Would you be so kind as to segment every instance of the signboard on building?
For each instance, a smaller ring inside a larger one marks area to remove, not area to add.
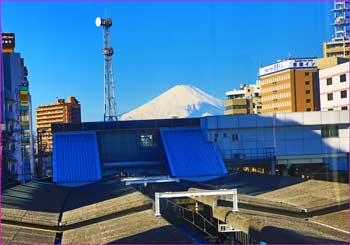
[[[13,33],[2,33],[2,45],[3,49],[9,49],[13,50],[15,47],[15,34]]]
[[[279,62],[259,69],[259,76],[264,76],[273,73],[288,69],[292,69],[311,68],[317,68],[317,59],[315,58],[303,58],[297,59],[290,59],[282,61]]]

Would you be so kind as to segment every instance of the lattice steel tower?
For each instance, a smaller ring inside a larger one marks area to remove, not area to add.
[[[334,26],[334,32],[335,30],[333,41],[344,40],[346,40],[350,38],[350,0],[334,0],[334,9],[331,10],[334,14],[334,23],[331,24]]]
[[[95,22],[97,27],[102,26],[103,28],[104,47],[102,50],[104,57],[104,121],[117,121],[117,109],[115,91],[115,87],[113,70],[112,63],[113,48],[111,47],[110,36],[110,28],[112,25],[112,19],[108,18],[104,19],[97,17]]]

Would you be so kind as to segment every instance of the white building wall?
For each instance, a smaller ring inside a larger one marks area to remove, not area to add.
[[[339,65],[319,70],[320,84],[320,97],[321,109],[322,111],[333,110],[340,110],[344,107],[347,107],[347,110],[350,110],[349,104],[350,100],[349,101],[350,95],[349,96],[350,90],[349,91],[350,85],[349,78],[350,66],[349,62]],[[340,75],[346,74],[346,82],[340,82]],[[341,91],[347,91],[347,98],[341,98]],[[327,78],[332,78],[332,85],[327,85]],[[328,94],[333,94],[333,100],[328,100]]]
[[[310,158],[310,162],[327,157],[331,155],[344,158],[349,152],[349,116],[348,111],[330,111],[322,112],[319,111],[315,112],[277,113],[274,121],[274,114],[254,115],[234,115],[206,117],[201,119],[201,124],[204,130],[207,134],[208,140],[216,142],[222,154],[229,154],[233,152],[242,153],[248,151],[257,151],[268,148],[275,149],[277,159],[294,158]],[[321,136],[321,127],[332,125],[338,127],[338,136],[326,138]],[[238,135],[238,140],[234,139],[233,135]]]

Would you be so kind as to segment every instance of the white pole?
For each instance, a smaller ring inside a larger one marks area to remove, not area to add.
[[[155,195],[155,216],[161,216],[160,211],[160,193],[156,192]]]

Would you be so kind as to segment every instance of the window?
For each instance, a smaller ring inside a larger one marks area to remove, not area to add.
[[[339,126],[333,125],[323,125],[325,126],[321,126],[321,136],[324,138],[337,137],[339,136],[338,127]]]
[[[340,82],[345,82],[346,80],[346,74],[342,74],[341,76],[340,74]]]
[[[311,108],[307,108],[306,111],[311,111]]]
[[[227,135],[226,132],[225,134],[224,132],[223,137],[225,137],[226,139]]]
[[[334,100],[333,99],[333,94],[331,93],[326,95],[328,96],[327,97],[328,101]]]
[[[327,85],[332,85],[332,78],[327,78]]]
[[[310,85],[310,81],[305,81],[305,85]]]
[[[310,90],[306,90],[306,94],[310,94]]]
[[[305,76],[309,76],[309,72],[305,72]]]
[[[347,106],[343,106],[345,107],[341,107],[341,110],[347,110]]]
[[[297,67],[297,63],[293,63],[293,66],[296,67]]]
[[[328,109],[328,111],[333,111],[332,107],[331,109]]]
[[[303,63],[301,61],[299,64],[300,67],[303,67]]]
[[[310,99],[306,99],[306,103],[310,103],[312,101]]]
[[[238,141],[238,134],[232,134],[232,141]]]
[[[347,98],[347,91],[345,90],[343,91],[341,91],[341,98]]]
[[[144,147],[150,147],[157,146],[158,142],[158,138],[157,135],[151,134],[141,134],[140,136],[141,146]]]

